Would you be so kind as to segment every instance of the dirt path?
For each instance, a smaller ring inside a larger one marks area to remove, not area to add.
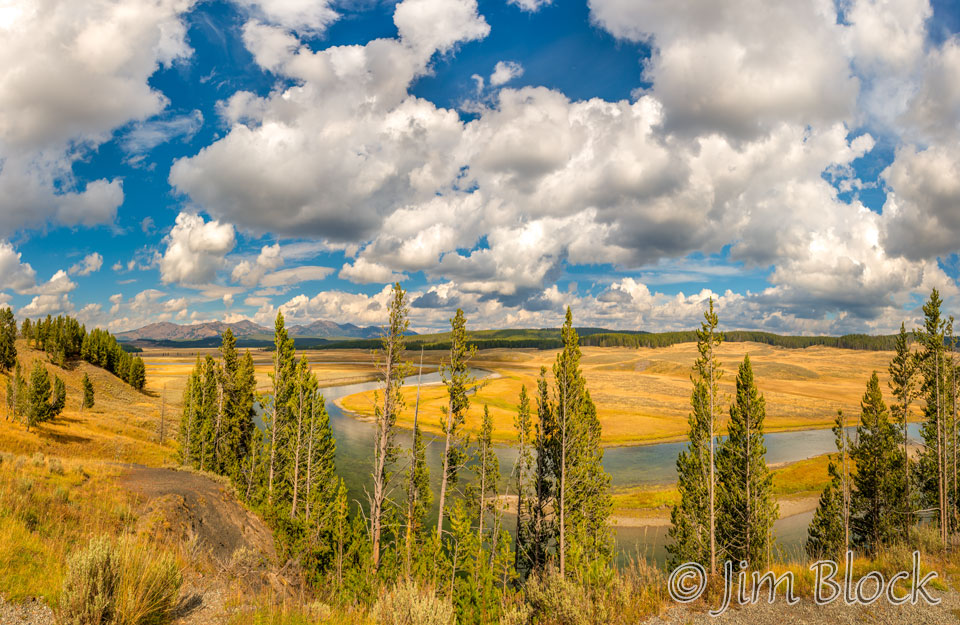
[[[121,486],[139,495],[143,503],[138,529],[143,531],[175,534],[170,537],[182,540],[195,540],[221,564],[225,566],[239,549],[256,552],[272,562],[276,557],[272,535],[262,520],[243,507],[232,494],[229,487],[201,474],[171,469],[127,465],[119,481]]]

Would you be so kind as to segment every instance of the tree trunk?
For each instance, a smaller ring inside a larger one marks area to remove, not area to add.
[[[710,475],[708,484],[709,492],[710,552],[710,573],[713,574],[717,571],[716,562],[715,512],[715,457],[714,406],[713,355],[711,346],[710,356],[709,375],[708,385],[710,402],[709,411],[710,462],[709,471]]]
[[[389,438],[388,425],[393,410],[392,393],[394,360],[393,343],[388,343],[385,364],[385,384],[383,410],[378,422],[375,453],[374,493],[371,512],[372,555],[374,568],[379,570],[382,516],[382,509],[386,494],[386,464]]]
[[[421,384],[423,359],[423,348],[421,348],[421,355],[419,368],[413,425],[413,440],[411,462],[407,496],[408,502],[405,543],[405,575],[408,580],[411,572],[413,519],[417,493],[415,482],[416,457],[417,453],[416,445]]]
[[[297,422],[297,436],[294,455],[293,489],[291,509],[291,518],[296,518],[296,514],[298,506],[299,486],[299,473],[301,458],[302,437],[303,397],[303,381],[302,377],[299,381],[298,415]]]
[[[566,534],[565,519],[565,504],[567,461],[566,463],[568,425],[567,421],[569,417],[567,411],[567,381],[566,362],[564,362],[563,374],[564,378],[561,388],[561,455],[559,505],[559,552],[560,574],[561,578],[565,578],[565,552],[566,548],[565,541]]]
[[[310,433],[308,438],[306,487],[305,498],[305,520],[309,524],[311,513],[312,470],[313,458],[313,448],[315,436],[315,408],[317,397],[314,395],[311,399]]]
[[[442,536],[445,501],[449,470],[449,457],[452,421],[452,404],[448,403],[448,408],[447,421],[445,429],[445,442],[443,458],[443,465],[439,501],[439,511],[437,527],[437,533],[438,539]]]

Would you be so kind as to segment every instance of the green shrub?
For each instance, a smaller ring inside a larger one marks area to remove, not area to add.
[[[65,582],[57,607],[57,619],[60,625],[97,625],[114,622],[116,589],[118,584],[118,567],[113,546],[107,538],[102,537],[91,540],[87,548],[74,553],[68,560]]]
[[[116,543],[104,537],[92,539],[87,548],[75,553],[69,560],[67,573],[57,610],[58,621],[62,625],[162,625],[173,620],[182,583],[182,575],[174,558],[170,554],[159,553],[129,538],[122,539]]]
[[[54,475],[64,475],[64,470],[62,462],[57,458],[50,458],[48,461],[49,472]]]
[[[450,625],[454,619],[454,609],[453,605],[439,598],[431,591],[427,589],[422,589],[412,582],[400,582],[391,590],[382,594],[374,606],[372,612],[375,622],[381,625]]]

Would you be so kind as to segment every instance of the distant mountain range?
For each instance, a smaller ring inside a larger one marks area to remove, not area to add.
[[[246,320],[231,323],[221,322],[210,322],[187,325],[180,325],[168,322],[155,323],[133,330],[116,334],[116,338],[121,342],[136,344],[210,343],[215,343],[226,329],[230,328],[238,340],[272,340],[273,328],[268,328]],[[298,338],[338,339],[347,338],[361,339],[380,337],[380,328],[370,326],[362,327],[351,324],[338,324],[331,321],[319,320],[307,325],[294,325],[286,327],[290,336]]]

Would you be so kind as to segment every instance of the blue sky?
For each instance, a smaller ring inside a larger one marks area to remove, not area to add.
[[[65,313],[119,331],[158,321],[254,320],[267,325],[279,309],[297,323],[323,319],[367,325],[381,322],[388,283],[398,278],[410,292],[414,328],[442,328],[458,306],[476,327],[555,326],[569,304],[581,324],[653,331],[693,327],[708,297],[717,299],[726,326],[794,333],[886,332],[917,318],[917,304],[934,286],[957,302],[960,166],[960,12],[953,2],[914,0],[770,3],[751,0],[663,5],[655,0],[405,0],[401,2],[304,0],[161,1],[150,7],[123,0],[80,6],[57,0],[0,2],[0,298],[21,316]]]

